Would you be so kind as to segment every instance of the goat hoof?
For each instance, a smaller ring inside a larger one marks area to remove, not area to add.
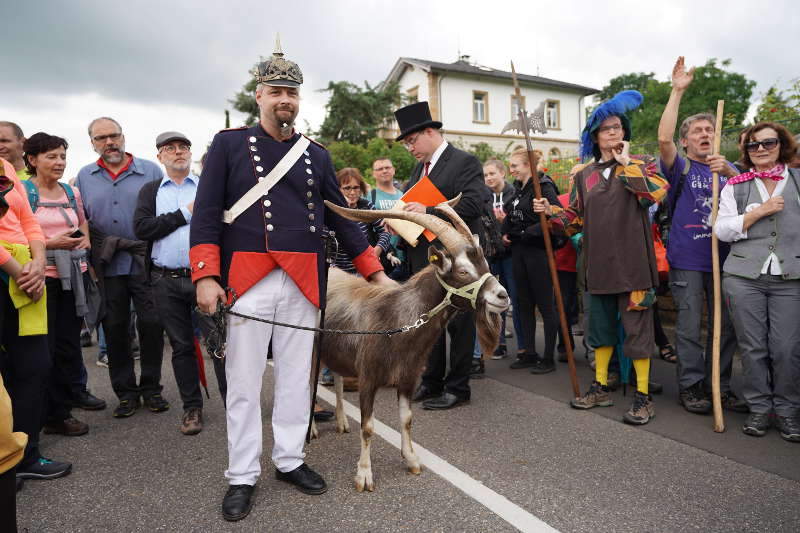
[[[374,483],[372,479],[372,475],[370,471],[369,473],[359,473],[355,478],[355,485],[357,492],[362,492],[366,489],[369,493],[374,491]]]
[[[422,471],[421,465],[417,464],[415,465],[409,465],[408,468],[409,473],[415,475],[420,475]]]
[[[343,425],[337,425],[336,431],[341,434],[342,433],[348,433],[350,432],[349,425],[345,424],[341,424]]]

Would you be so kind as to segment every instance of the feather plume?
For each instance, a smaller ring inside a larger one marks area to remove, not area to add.
[[[634,110],[640,106],[643,100],[643,96],[639,91],[633,90],[626,90],[618,93],[610,99],[600,104],[591,114],[582,133],[580,155],[582,159],[587,159],[593,155],[594,143],[591,137],[593,131],[607,118],[611,116],[627,117],[628,112]]]

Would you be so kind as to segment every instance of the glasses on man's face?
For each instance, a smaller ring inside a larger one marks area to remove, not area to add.
[[[613,131],[622,130],[623,126],[620,124],[610,124],[612,125],[602,126],[598,128],[598,132],[602,132]]]
[[[768,151],[776,147],[780,143],[779,139],[775,138],[770,138],[760,141],[756,141],[745,143],[745,147],[748,152],[754,152],[758,151],[760,146],[763,146],[764,149]]]
[[[190,151],[190,146],[184,143],[175,145],[171,144],[162,147],[162,150],[167,153],[172,154],[176,153],[178,151],[186,152]]]
[[[422,136],[422,133],[418,133],[412,137],[407,137],[403,144],[406,149],[410,151]]]
[[[105,135],[99,135],[92,137],[93,142],[101,143],[109,139],[113,141],[118,141],[122,136],[122,132],[118,133],[114,133]]]
[[[361,190],[360,186],[344,186],[340,189],[346,193],[349,192],[353,192]]]

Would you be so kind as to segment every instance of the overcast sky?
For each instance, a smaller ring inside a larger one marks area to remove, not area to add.
[[[481,64],[506,70],[512,58],[518,71],[599,88],[617,74],[637,71],[652,72],[666,80],[677,55],[685,55],[689,65],[704,63],[707,58],[732,59],[731,69],[757,81],[756,97],[774,83],[784,86],[800,75],[797,1],[673,1],[539,2],[408,0],[402,2],[337,0],[276,2],[260,0],[214,2],[203,0],[105,2],[90,0],[4,0],[0,12],[4,30],[3,59],[4,74],[0,89],[0,119],[18,122],[27,135],[41,131],[66,137],[69,142],[67,178],[95,158],[85,129],[92,118],[109,114],[122,124],[129,152],[155,160],[154,138],[164,130],[178,130],[189,136],[195,146],[194,155],[198,159],[215,132],[224,127],[224,109],[232,109],[228,101],[248,79],[248,72],[259,57],[271,55],[275,33],[279,31],[286,57],[299,63],[304,75],[299,126],[306,120],[316,128],[324,117],[325,94],[317,92],[331,80],[376,84],[385,78],[399,56],[447,62],[456,61],[459,50]],[[239,125],[244,117],[232,111],[232,125]]]

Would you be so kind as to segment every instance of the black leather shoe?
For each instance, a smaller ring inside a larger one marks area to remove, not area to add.
[[[297,468],[289,472],[282,472],[276,469],[275,473],[276,479],[292,484],[299,490],[305,494],[316,495],[322,494],[328,490],[328,488],[323,478],[304,463]]]
[[[437,397],[426,400],[423,404],[423,408],[427,410],[444,410],[449,409],[461,404],[470,402],[468,398],[461,398],[449,392],[444,392]]]
[[[411,399],[412,402],[417,402],[425,400],[439,396],[442,393],[434,391],[428,387],[424,385],[420,385],[416,391],[413,395]]]
[[[73,406],[79,408],[86,410],[104,410],[107,406],[106,401],[96,397],[86,390],[77,395],[79,396],[73,400]]]
[[[555,365],[553,359],[538,359],[535,363],[530,369],[530,373],[535,374],[544,374],[549,373],[555,371]]]
[[[329,421],[333,419],[335,415],[333,411],[327,410],[321,410],[319,411],[315,411],[313,415],[315,421],[320,422],[324,422]]]
[[[222,513],[225,520],[230,521],[237,521],[246,517],[249,513],[252,507],[253,502],[252,497],[255,487],[250,485],[230,485],[223,499],[222,506]]]

